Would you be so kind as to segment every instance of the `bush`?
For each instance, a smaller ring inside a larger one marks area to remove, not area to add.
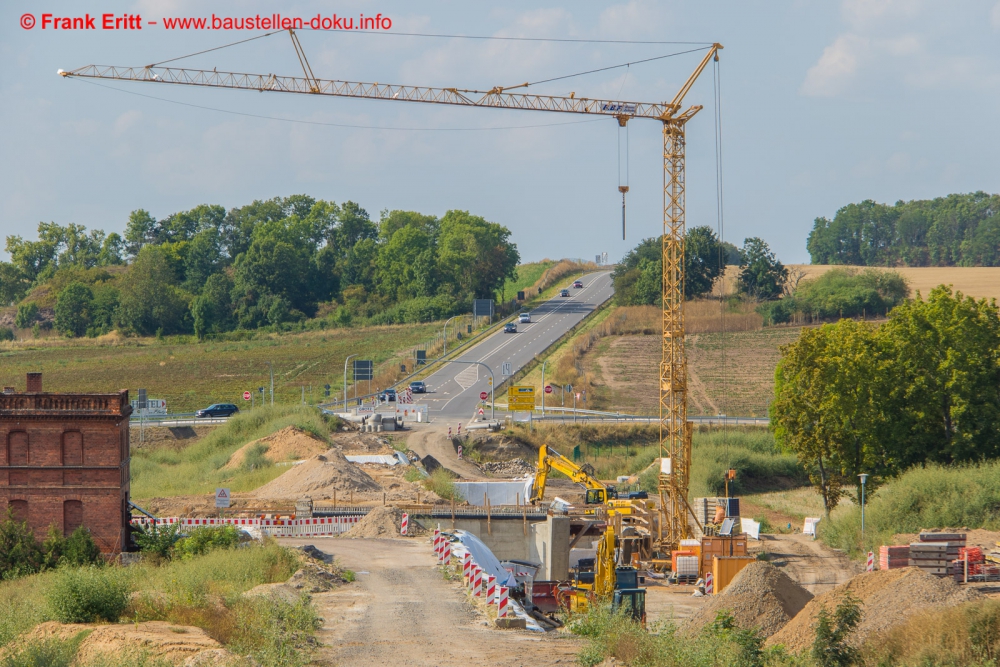
[[[72,665],[80,644],[90,631],[84,631],[69,639],[63,640],[55,637],[43,640],[29,642],[9,653],[0,662],[0,667],[68,667]]]
[[[32,531],[25,522],[15,520],[12,507],[8,507],[6,518],[0,521],[0,579],[11,579],[41,571],[45,566],[44,555],[36,541]]]
[[[857,661],[857,650],[849,641],[849,636],[861,619],[860,602],[849,594],[838,603],[832,619],[824,607],[819,610],[815,631],[816,635],[811,651],[811,656],[819,667],[848,667]]]
[[[154,524],[147,529],[139,528],[134,535],[135,542],[143,553],[152,554],[164,559],[170,559],[174,544],[181,538],[178,534],[179,524],[172,524],[164,526]]]
[[[64,542],[62,555],[58,563],[72,566],[97,565],[104,563],[100,550],[94,542],[89,529],[79,526]]]
[[[0,327],[0,341],[13,341],[15,338],[14,331],[7,327]]]
[[[191,531],[190,535],[179,540],[175,543],[173,553],[183,559],[189,559],[195,556],[203,555],[215,549],[232,548],[239,544],[240,540],[239,530],[235,526],[226,525],[222,526],[214,526],[198,527]]]
[[[435,493],[440,497],[447,500],[462,500],[458,493],[452,477],[446,469],[439,467],[428,477],[423,482],[426,489]]]
[[[117,622],[126,609],[131,591],[131,586],[126,577],[126,571],[115,568],[101,568],[90,566],[78,568],[67,568],[59,571],[48,596],[48,603],[51,611],[57,620],[64,623],[90,623],[100,621]]]
[[[39,310],[38,305],[34,302],[20,304],[17,309],[14,326],[20,329],[27,328],[35,324],[39,314]]]
[[[247,451],[241,465],[242,469],[247,472],[271,466],[272,462],[265,456],[269,448],[268,444],[260,443],[256,443]]]

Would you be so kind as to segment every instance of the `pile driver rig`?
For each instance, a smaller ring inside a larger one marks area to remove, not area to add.
[[[662,312],[662,351],[659,369],[661,467],[658,484],[661,512],[655,547],[669,554],[689,533],[687,514],[694,515],[687,502],[691,459],[691,425],[687,420],[687,374],[684,337],[684,253],[686,189],[685,162],[685,126],[703,107],[697,104],[682,110],[683,101],[698,77],[723,47],[717,43],[706,47],[707,53],[670,102],[650,103],[570,96],[542,95],[509,92],[529,85],[495,86],[485,91],[321,79],[314,74],[296,33],[288,30],[303,72],[303,77],[240,73],[155,66],[131,67],[90,65],[59,73],[62,77],[288,93],[376,100],[416,102],[479,108],[488,108],[580,114],[613,117],[622,128],[633,119],[651,119],[662,123],[663,155]]]

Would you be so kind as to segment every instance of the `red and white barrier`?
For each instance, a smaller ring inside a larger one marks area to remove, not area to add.
[[[486,604],[494,604],[494,599],[496,587],[496,577],[492,575],[486,575],[485,584],[485,588]]]
[[[446,565],[450,564],[451,560],[451,543],[446,541],[443,548],[442,553],[442,563]]]
[[[867,557],[866,571],[870,572],[874,570],[874,552],[869,551]]]
[[[482,597],[483,593],[483,579],[485,574],[483,570],[477,566],[474,579],[473,590],[473,594],[477,597]]]
[[[214,518],[187,518],[169,517],[156,519],[156,525],[170,525],[177,524],[183,528],[209,526],[233,525],[238,527],[257,528],[262,534],[278,537],[319,537],[339,535],[348,531],[363,517],[359,515],[301,519]],[[131,525],[147,527],[154,523],[149,518],[144,517],[131,519]]]
[[[465,553],[463,557],[462,572],[463,576],[463,580],[467,582],[471,576],[471,567],[472,563],[471,554]]]
[[[505,586],[499,586],[497,589],[496,602],[498,609],[498,618],[506,618],[508,614],[508,603],[509,589]]]
[[[706,573],[705,578],[705,594],[710,595],[714,594],[714,588],[713,573]]]
[[[404,536],[408,534],[408,514],[403,512],[401,520],[400,534]]]

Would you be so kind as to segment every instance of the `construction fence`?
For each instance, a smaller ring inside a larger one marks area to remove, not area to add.
[[[318,537],[339,535],[350,530],[364,515],[353,515],[316,518],[288,519],[225,518],[181,518],[177,517],[159,518],[155,520],[156,525],[178,525],[182,528],[193,528],[197,527],[231,525],[246,529],[252,534],[257,531],[262,535],[277,537]],[[151,527],[153,520],[146,517],[132,517],[131,525],[146,528]]]

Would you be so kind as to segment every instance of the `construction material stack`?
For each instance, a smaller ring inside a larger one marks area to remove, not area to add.
[[[952,562],[952,569],[956,582],[975,581],[995,581],[1000,579],[1000,566],[987,561],[986,555],[981,547],[961,547],[959,551],[959,557]]]
[[[910,549],[909,545],[882,545],[879,550],[879,569],[884,570],[904,568],[909,566]]]
[[[918,542],[910,544],[909,565],[917,567],[928,573],[943,577],[951,574],[950,562],[958,558],[960,549],[964,548],[966,544],[966,535],[954,533],[920,533]]]

